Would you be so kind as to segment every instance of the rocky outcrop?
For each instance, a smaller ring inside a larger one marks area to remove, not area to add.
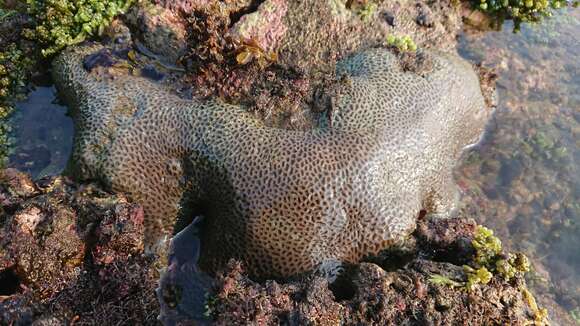
[[[520,273],[507,282],[501,275],[494,275],[487,284],[479,284],[469,291],[462,287],[467,277],[461,265],[472,263],[475,250],[471,244],[477,229],[473,221],[461,218],[442,220],[420,220],[417,231],[401,246],[358,264],[345,266],[344,272],[334,282],[319,274],[308,273],[292,280],[255,282],[247,276],[240,262],[233,261],[212,280],[201,274],[195,265],[199,250],[187,235],[177,237],[173,247],[182,250],[171,256],[158,293],[162,308],[161,312],[154,291],[157,286],[158,270],[142,253],[143,214],[140,206],[130,203],[121,195],[111,195],[95,185],[79,186],[62,177],[47,178],[34,182],[26,175],[10,169],[0,172],[0,200],[3,209],[0,224],[0,324],[26,325],[33,321],[39,324],[66,324],[71,323],[112,325],[121,322],[151,325],[158,323],[157,317],[160,313],[166,323],[191,324],[242,325],[254,323],[300,325],[311,323],[323,325],[350,324],[405,324],[426,323],[443,325],[456,322],[478,324],[503,324],[522,325],[538,316],[525,291],[525,281]]]

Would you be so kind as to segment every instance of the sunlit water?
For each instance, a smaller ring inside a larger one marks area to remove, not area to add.
[[[548,307],[556,323],[572,323],[573,318],[580,318],[580,177],[578,164],[580,152],[580,9],[574,9],[544,22],[538,26],[522,26],[522,33],[512,34],[512,24],[506,24],[501,32],[489,32],[479,36],[465,35],[460,38],[460,54],[474,62],[483,62],[486,66],[495,67],[499,74],[498,86],[499,104],[495,117],[488,126],[488,132],[482,144],[468,153],[458,169],[456,177],[462,191],[465,209],[481,223],[494,229],[508,248],[527,253],[534,265],[534,272],[530,274],[529,281],[541,301],[546,303],[550,297],[556,301],[555,307]]]
[[[506,23],[502,31],[485,33],[478,36],[464,34],[460,39],[460,54],[474,62],[481,62],[498,70],[500,78],[498,82],[499,106],[496,114],[481,145],[468,152],[457,170],[456,177],[463,194],[464,209],[480,222],[494,229],[508,248],[526,252],[535,264],[529,280],[541,302],[558,302],[557,306],[548,306],[555,322],[568,323],[576,313],[580,318],[580,175],[578,169],[580,148],[580,8],[544,22],[538,27],[523,26],[520,34],[512,34],[512,24]],[[66,108],[55,103],[55,92],[53,87],[38,87],[25,102],[19,103],[15,120],[16,146],[8,165],[30,173],[35,177],[60,173],[65,166],[71,149],[73,128],[71,120],[66,115]]]

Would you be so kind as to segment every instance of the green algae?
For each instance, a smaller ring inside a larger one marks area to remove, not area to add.
[[[118,0],[114,1],[94,0],[27,0],[27,9],[28,13],[35,18],[36,25],[33,29],[25,31],[25,36],[38,42],[42,47],[41,53],[45,56],[50,56],[55,54],[67,46],[77,44],[92,36],[101,35],[104,30],[112,21],[116,16],[125,12],[133,2],[133,0]]]
[[[456,288],[462,288],[472,292],[478,285],[484,285],[489,283],[496,274],[502,277],[505,281],[509,281],[518,275],[522,275],[530,270],[530,263],[527,257],[521,253],[513,253],[503,254],[501,241],[494,234],[492,230],[483,226],[478,225],[473,239],[471,243],[475,251],[472,261],[469,265],[464,265],[463,268],[467,281],[463,282],[455,281],[441,275],[431,275],[430,281],[435,284],[444,285]]]
[[[568,4],[568,0],[470,0],[471,4],[474,8],[482,11],[489,15],[495,22],[498,27],[501,26],[506,19],[512,19],[514,22],[514,33],[520,30],[521,23],[534,23],[539,22],[545,17],[551,17],[554,10],[566,7]],[[575,6],[576,1],[572,6]]]
[[[507,258],[498,260],[495,262],[496,271],[507,281],[511,280],[518,272],[525,273],[530,271],[530,263],[528,257],[520,253],[513,254],[509,253]]]
[[[502,245],[500,240],[494,234],[492,230],[482,226],[478,226],[472,244],[476,252],[474,256],[475,269],[468,266],[464,266],[468,275],[468,280],[471,276],[475,281],[485,281],[488,276],[486,272],[481,270],[483,268],[503,277],[507,282],[519,273],[524,274],[530,270],[530,263],[527,257],[521,253],[514,253],[502,254]],[[480,282],[484,284],[488,282]]]
[[[4,20],[17,14],[18,13],[16,10],[0,8],[0,21]],[[3,6],[4,4],[1,0],[0,2],[0,6]]]
[[[5,2],[0,0],[0,23],[16,15],[25,13],[31,17],[31,25],[21,31],[19,42],[11,43],[0,53],[0,169],[6,166],[12,146],[11,128],[9,120],[14,111],[14,103],[19,100],[23,100],[28,92],[27,86],[31,75],[36,69],[40,61],[54,55],[67,46],[77,44],[93,36],[101,34],[117,15],[123,14],[135,0],[117,0],[113,1],[97,0],[36,0],[16,1],[12,8],[6,8]],[[23,44],[32,42],[33,46]]]
[[[486,266],[490,265],[495,258],[501,253],[502,247],[501,241],[496,237],[494,236],[493,231],[487,228],[482,226],[478,226],[476,232],[475,237],[472,242],[472,245],[476,251],[476,256],[475,254],[474,260],[477,264],[482,266]]]
[[[569,313],[574,320],[579,324],[580,324],[580,307],[575,307],[577,308],[572,309]]]
[[[482,267],[475,269],[465,264],[463,267],[467,275],[467,281],[465,284],[465,286],[468,291],[472,291],[478,284],[487,284],[492,280],[493,275],[486,267]]]
[[[403,36],[396,36],[391,34],[387,38],[387,45],[395,47],[401,52],[414,52],[417,50],[417,46],[410,36],[407,35]]]
[[[369,1],[356,10],[356,13],[360,18],[363,22],[368,22],[374,15],[377,10],[377,4],[371,1]]]
[[[461,288],[465,286],[465,282],[460,282],[453,280],[448,277],[438,274],[432,274],[429,279],[430,282],[437,285],[443,285],[448,286],[452,288]]]
[[[534,319],[534,325],[548,325],[547,319],[548,317],[548,312],[546,308],[542,308],[538,307],[537,303],[534,297],[528,289],[524,288],[521,291],[522,295],[530,308],[532,312]]]
[[[364,23],[369,22],[373,17],[377,11],[379,5],[373,0],[348,0],[344,6],[349,10],[356,14]]]

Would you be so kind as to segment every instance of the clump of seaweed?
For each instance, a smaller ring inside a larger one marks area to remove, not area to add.
[[[469,264],[463,266],[463,270],[465,274],[466,281],[461,282],[442,275],[431,275],[429,281],[434,284],[445,285],[450,287],[472,291],[482,285],[489,284],[496,275],[504,279],[504,281],[509,282],[517,276],[522,276],[530,270],[530,263],[527,257],[521,253],[503,253],[500,239],[495,236],[492,230],[478,224],[471,244],[475,252]],[[521,286],[520,292],[530,308],[534,318],[534,322],[539,325],[544,325],[547,318],[547,310],[543,308],[539,308],[533,296],[525,286]]]
[[[39,42],[43,49],[41,51],[44,56],[49,56],[54,54],[69,45],[77,44],[94,35],[100,35],[104,30],[112,21],[114,17],[125,12],[133,2],[133,0],[117,0],[113,1],[97,0],[27,0],[27,8],[28,14],[35,18],[36,24],[35,28],[26,32],[26,36]]]
[[[493,18],[499,27],[507,19],[512,19],[514,22],[514,32],[518,32],[522,23],[533,23],[541,21],[545,17],[551,17],[554,10],[567,6],[569,0],[471,0],[472,6],[484,12]]]
[[[400,36],[396,36],[391,34],[387,38],[387,45],[390,46],[395,47],[398,51],[403,52],[414,52],[417,50],[417,46],[410,36],[406,35],[401,37]]]
[[[501,241],[499,238],[495,237],[493,231],[487,228],[482,226],[478,226],[476,232],[475,236],[472,242],[472,245],[476,251],[476,256],[475,254],[474,260],[478,265],[485,266],[491,265],[492,261],[501,253],[502,247]]]
[[[485,266],[475,269],[465,264],[463,267],[467,275],[467,281],[465,284],[466,289],[470,291],[474,289],[476,285],[481,284],[487,284],[492,280],[493,275]]]
[[[478,226],[472,244],[476,252],[473,259],[475,269],[469,266],[465,267],[468,275],[468,284],[470,277],[475,281],[480,279],[484,285],[487,278],[487,273],[481,269],[500,275],[508,282],[519,273],[523,274],[529,271],[530,265],[528,258],[523,253],[514,253],[502,254],[502,245],[500,239],[495,236],[492,230],[482,226]],[[470,282],[472,285],[477,283]]]
[[[468,278],[466,285],[467,290],[472,290],[476,284],[487,284],[492,278],[494,274],[503,277],[504,281],[509,281],[519,274],[524,274],[530,270],[530,263],[527,257],[521,253],[509,253],[503,256],[501,241],[494,235],[492,230],[482,226],[478,226],[472,244],[476,251],[474,258],[474,262],[477,269],[470,266],[463,266]],[[534,322],[537,324],[544,324],[547,319],[547,310],[544,308],[539,308],[532,294],[524,286],[520,290],[534,316]]]
[[[572,319],[576,321],[576,322],[580,324],[580,307],[577,307],[573,309],[568,313],[571,315]]]

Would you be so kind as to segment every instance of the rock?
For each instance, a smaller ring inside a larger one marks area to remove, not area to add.
[[[431,250],[445,244],[461,243],[473,238],[474,222],[461,219],[446,220],[430,220],[421,223],[415,236],[419,238],[414,258],[401,268],[394,271],[387,271],[373,263],[363,263],[349,267],[340,287],[333,287],[323,278],[312,275],[293,281],[282,283],[268,281],[258,283],[249,279],[238,262],[231,262],[227,270],[217,278],[217,283],[208,302],[208,311],[216,325],[236,325],[254,323],[300,325],[313,323],[322,325],[401,324],[430,324],[443,325],[461,323],[480,325],[511,323],[516,324],[525,324],[533,319],[533,315],[519,288],[526,285],[521,276],[507,283],[499,276],[494,276],[491,283],[470,292],[431,282],[432,275],[438,274],[454,279],[461,278],[464,272],[462,267],[446,261],[462,262],[470,259],[466,251],[454,256],[450,254],[445,258]]]
[[[373,260],[344,266],[344,272],[332,281],[318,273],[309,272],[293,279],[256,281],[249,278],[241,263],[233,260],[212,279],[200,273],[197,264],[200,242],[193,223],[174,239],[167,272],[162,277],[159,292],[162,311],[154,294],[159,274],[151,261],[142,255],[143,212],[140,206],[130,203],[121,195],[112,195],[93,185],[77,185],[61,177],[52,177],[30,184],[36,191],[34,195],[16,200],[18,185],[27,183],[28,176],[16,171],[3,172],[15,177],[0,182],[1,195],[16,203],[16,209],[0,221],[0,250],[3,263],[0,268],[0,324],[27,325],[34,321],[38,325],[57,325],[69,323],[93,324],[97,322],[106,325],[123,322],[150,325],[156,324],[158,314],[166,324],[197,325],[287,324],[292,325],[317,324],[322,325],[452,323],[491,324],[524,323],[532,320],[534,314],[520,290],[525,288],[524,278],[518,274],[509,282],[495,274],[488,285],[479,285],[469,291],[434,282],[432,276],[437,275],[459,282],[465,281],[465,273],[460,264],[472,264],[473,250],[469,245],[474,237],[475,223],[462,217],[450,219],[420,219],[416,232],[407,240],[405,245]],[[24,247],[38,255],[31,258],[23,254]],[[392,264],[393,257],[404,257],[399,264]],[[15,287],[5,287],[6,281],[15,282]]]
[[[141,206],[129,203],[122,195],[111,195],[92,185],[79,186],[62,177],[52,177],[32,182],[29,176],[12,169],[0,171],[0,197],[10,204],[10,209],[5,209],[0,222],[0,324],[27,325],[33,320],[40,325],[58,325],[75,321],[99,321],[105,324],[112,324],[122,320],[139,324],[155,322],[158,312],[154,291],[158,274],[151,261],[142,255],[143,217]]]
[[[229,31],[231,37],[238,40],[251,39],[255,40],[262,48],[268,51],[275,50],[286,32],[287,28],[283,21],[288,9],[287,0],[268,0],[262,2],[256,11],[242,16],[239,21],[235,23]]]
[[[36,186],[30,177],[30,176],[15,169],[9,168],[0,171],[0,181],[6,187],[5,191],[9,191],[9,194],[16,198],[26,198],[38,194],[38,190]]]
[[[186,34],[187,22],[180,16],[178,11],[174,10],[170,10],[161,6],[153,4],[142,4],[134,7],[127,15],[127,22],[135,29],[141,31],[138,33],[140,42],[145,45],[147,49],[161,58],[173,64],[177,62],[180,57],[186,53],[187,49]]]
[[[418,6],[417,4],[418,10],[418,14],[416,18],[416,20],[417,24],[423,27],[425,27],[430,28],[434,26],[435,22],[433,18],[433,12],[428,6],[420,4]]]

